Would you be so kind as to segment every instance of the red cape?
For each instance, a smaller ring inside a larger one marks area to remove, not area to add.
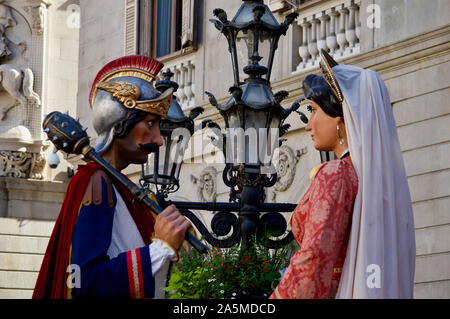
[[[68,277],[67,266],[69,265],[71,241],[74,228],[76,223],[84,192],[89,182],[91,177],[97,170],[102,169],[100,165],[94,163],[90,163],[79,167],[77,174],[73,177],[68,187],[67,192],[48,244],[47,248],[36,283],[33,295],[33,299],[41,299],[46,298],[59,299],[66,298],[67,288],[66,282]],[[154,224],[154,220],[150,210],[140,202],[133,202],[132,195],[124,186],[113,180],[114,185],[121,195],[129,210],[146,245],[150,245]]]

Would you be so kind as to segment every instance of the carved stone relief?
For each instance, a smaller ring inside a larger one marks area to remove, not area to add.
[[[266,202],[273,202],[276,200],[276,196],[277,192],[284,192],[289,189],[295,177],[296,167],[298,163],[301,156],[307,152],[307,148],[305,147],[301,149],[295,151],[290,147],[286,145],[282,145],[279,149],[279,157],[278,161],[275,166],[277,173],[277,181],[273,187],[266,189]]]
[[[43,175],[42,175],[45,164],[45,160],[41,154],[27,152],[11,151],[0,151],[0,177],[27,178],[42,179]]]
[[[217,175],[217,171],[213,166],[209,166],[201,171],[199,178],[194,176],[195,175],[191,175],[191,181],[197,185],[197,194],[199,202],[215,202],[217,194],[217,181],[216,183]]]
[[[11,58],[12,52],[9,47],[10,41],[6,34],[7,29],[17,24],[16,20],[12,16],[10,7],[5,5],[0,2],[0,59],[6,59]]]
[[[44,24],[44,11],[47,5],[42,1],[37,0],[17,1],[10,1],[0,0],[0,177],[27,178],[42,179],[46,160],[42,156],[42,141],[40,141],[40,128],[41,116],[40,111],[35,110],[41,106],[41,97],[36,91],[40,92],[43,62]],[[28,45],[33,49],[27,51]]]
[[[27,117],[27,110],[28,100],[38,108],[41,103],[40,97],[33,89],[34,75],[31,69],[27,67],[23,67],[9,63],[5,63],[5,61],[15,58],[16,61],[19,57],[14,57],[9,44],[12,44],[21,48],[18,55],[23,55],[26,49],[25,42],[16,43],[8,38],[7,33],[13,27],[17,26],[17,22],[12,13],[12,8],[4,4],[0,0],[0,86],[0,90],[5,92],[14,99],[14,103],[9,105],[3,101],[0,105],[0,122],[5,121],[9,112],[17,106],[20,106],[18,125],[26,125],[29,120]]]
[[[4,1],[0,1],[0,60],[4,61],[11,58],[13,53],[10,47],[12,45],[19,47],[22,54],[26,51],[26,45],[23,41],[18,43],[14,42],[8,37],[7,32],[9,29],[17,25],[17,21],[13,17],[10,7],[1,3]]]
[[[4,4],[2,4],[6,1],[2,0],[0,2],[0,24],[1,24],[6,27],[13,26],[15,26],[17,23],[13,16],[12,17],[11,9],[10,7]]]
[[[45,5],[41,3],[38,3],[38,4],[26,6],[24,8],[25,11],[30,14],[32,21],[32,29],[37,35],[41,35],[43,34],[44,26],[44,15]]]
[[[0,67],[0,88],[6,91],[9,95],[15,99],[16,103],[10,106],[2,107],[0,110],[0,121],[5,121],[8,113],[12,109],[17,106],[21,106],[20,125],[26,125],[28,121],[27,114],[27,97],[36,107],[40,107],[41,102],[38,94],[34,92],[33,88],[34,76],[32,70],[28,68],[22,68],[18,66],[10,64],[2,64]]]

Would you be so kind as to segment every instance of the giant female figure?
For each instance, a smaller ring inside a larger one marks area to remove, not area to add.
[[[338,65],[326,52],[321,51],[321,66],[324,76],[308,75],[303,83],[304,96],[310,101],[311,117],[306,130],[310,132],[316,149],[324,151],[334,151],[339,159],[325,163],[313,171],[311,185],[294,211],[291,220],[293,234],[300,248],[294,255],[279,284],[270,298],[411,298],[413,294],[413,285],[415,262],[415,250],[414,227],[410,195],[391,105],[386,87],[376,72],[346,65]]]

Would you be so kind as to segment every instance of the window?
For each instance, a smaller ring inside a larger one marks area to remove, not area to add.
[[[156,24],[155,22],[156,27],[153,36],[153,46],[155,49],[154,56],[159,57],[164,56],[181,49],[182,16],[182,0],[156,0]]]
[[[126,0],[126,23],[125,48],[126,54],[141,54],[154,57],[162,57],[181,50],[188,47],[194,46],[195,8],[199,0]]]

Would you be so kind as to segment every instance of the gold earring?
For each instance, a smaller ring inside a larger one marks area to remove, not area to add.
[[[339,144],[342,145],[344,144],[344,139],[342,137],[340,130],[339,125],[337,125],[337,132],[339,140]]]

